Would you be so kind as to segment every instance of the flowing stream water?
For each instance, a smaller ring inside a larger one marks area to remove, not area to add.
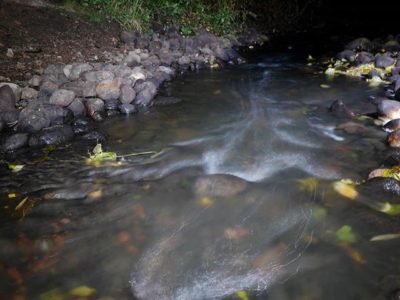
[[[355,110],[368,108],[368,96],[379,94],[379,88],[368,87],[361,81],[342,77],[328,78],[303,61],[284,54],[259,56],[251,63],[219,70],[187,74],[166,86],[163,93],[184,100],[178,104],[154,109],[132,117],[114,116],[98,126],[111,137],[103,147],[120,155],[152,151],[156,155],[127,156],[118,163],[85,164],[88,145],[77,142],[41,155],[25,154],[23,171],[16,173],[2,171],[0,179],[2,201],[0,237],[0,298],[23,297],[17,299],[78,299],[85,287],[89,299],[247,299],[383,299],[400,286],[400,261],[398,253],[399,240],[370,242],[372,236],[400,231],[399,219],[375,211],[359,202],[347,200],[332,189],[332,182],[343,178],[362,179],[379,164],[381,152],[385,149],[382,132],[368,121],[355,121],[362,126],[362,134],[349,134],[334,128],[349,121],[338,118],[327,109],[335,99],[340,99]],[[356,240],[351,244],[338,240],[337,231],[345,225],[351,226]],[[363,196],[370,201],[382,200],[383,194],[371,192]],[[16,203],[25,200],[23,209],[16,209]]]

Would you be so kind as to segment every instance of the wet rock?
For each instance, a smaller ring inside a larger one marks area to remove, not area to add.
[[[135,67],[132,71],[129,77],[133,82],[134,85],[138,80],[145,80],[146,78],[145,72],[142,67]]]
[[[19,115],[18,124],[18,130],[22,132],[34,133],[46,127],[50,126],[50,121],[45,114],[43,110],[32,108],[28,106],[28,107],[24,108]]]
[[[390,133],[399,129],[400,129],[400,119],[395,119],[393,120],[392,120],[383,125],[382,129],[386,132]]]
[[[93,99],[88,99],[85,101],[85,105],[88,115],[97,121],[101,121],[103,118],[103,114],[102,114],[105,110],[104,101],[98,98],[91,98]]]
[[[132,103],[136,96],[136,93],[132,87],[128,85],[125,85],[121,87],[120,101],[124,104],[127,104]]]
[[[384,99],[379,99],[380,103],[379,102],[377,106],[378,110],[378,114],[383,117],[389,120],[391,120],[400,118],[400,102],[394,100]]]
[[[38,91],[32,88],[28,87],[24,87],[22,90],[21,97],[21,99],[28,100],[33,100],[37,99],[38,95]]]
[[[329,111],[333,113],[337,116],[343,118],[351,118],[355,116],[355,113],[348,108],[341,100],[335,100],[331,105],[329,108]]]
[[[71,126],[67,125],[57,125],[52,127],[46,128],[39,132],[32,135],[29,140],[29,146],[34,147],[48,145],[57,145],[64,144],[72,140],[74,136],[73,130],[72,130]]]
[[[139,65],[141,63],[141,59],[139,55],[135,52],[134,51],[130,51],[124,60],[124,62],[127,66],[132,67]]]
[[[355,62],[358,64],[363,64],[372,63],[370,62],[374,61],[374,55],[368,52],[364,51],[358,53],[356,57]]]
[[[390,147],[400,147],[400,130],[396,130],[388,134],[387,139],[387,143],[388,143]]]
[[[38,75],[34,75],[28,82],[29,86],[32,87],[36,88],[39,87],[42,81],[41,77]]]
[[[368,128],[362,124],[354,122],[347,122],[341,124],[336,127],[337,130],[341,130],[349,134],[353,134],[362,136],[365,135],[370,135],[372,130]]]
[[[394,86],[394,95],[395,99],[400,100],[400,78],[399,78],[397,79],[396,80]]]
[[[374,61],[375,67],[380,68],[385,68],[394,65],[396,62],[396,60],[391,57],[387,54],[386,53],[384,54],[378,54],[375,58],[375,63]]]
[[[4,86],[8,86],[12,91],[15,97],[15,100],[18,101],[21,97],[22,90],[17,84],[11,83],[7,83],[8,82],[4,83],[0,83],[0,88]]]
[[[86,81],[94,82],[98,82],[106,80],[113,80],[115,77],[114,73],[112,71],[102,70],[97,70],[99,71],[94,71],[84,72],[81,76],[82,79]]]
[[[64,74],[71,80],[75,80],[79,79],[80,75],[84,72],[93,70],[93,66],[87,63],[78,63],[76,64],[72,64],[69,73],[64,67]],[[68,74],[65,74],[66,73]]]
[[[91,131],[91,132],[84,134],[78,137],[79,139],[89,141],[95,141],[98,143],[107,141],[106,140],[106,136],[103,134],[97,131]]]
[[[0,87],[0,113],[4,112],[15,111],[16,111],[16,107],[15,106],[16,102],[16,98],[10,86],[6,85]]]
[[[73,114],[69,109],[55,105],[49,104],[44,104],[40,107],[44,113],[46,117],[50,122],[50,125],[60,125],[68,122],[72,120],[73,116]]]
[[[85,97],[83,98],[91,97],[95,97],[96,95],[96,86],[95,82],[85,81],[78,80],[78,81],[69,82],[62,85],[61,88],[67,90],[73,91],[77,97]]]
[[[373,46],[370,40],[366,38],[359,38],[352,41],[345,46],[346,49],[348,49],[356,51],[368,51],[372,50]]]
[[[339,53],[338,52],[337,58],[341,60],[345,60],[349,62],[354,62],[356,59],[356,53],[354,51],[347,49],[343,51]]]
[[[5,123],[11,125],[18,121],[19,115],[18,111],[8,111],[4,112],[0,112],[0,120]]]
[[[400,164],[400,148],[389,148],[384,155],[383,165],[386,166],[391,167]]]
[[[130,104],[124,103],[119,106],[119,109],[122,114],[132,114],[137,112],[137,111],[136,107],[132,104]]]
[[[56,90],[51,96],[48,103],[60,106],[65,107],[69,106],[75,98],[75,94],[73,91],[62,89],[58,89],[60,90]]]
[[[94,130],[94,127],[89,119],[85,117],[80,117],[76,119],[75,119],[72,124],[72,129],[75,135],[83,135],[88,133]]]
[[[151,104],[152,99],[154,98],[157,93],[157,88],[155,84],[150,81],[146,81],[142,83],[142,84],[138,89],[137,95],[135,101],[136,104],[143,107],[150,106]]]
[[[181,57],[178,60],[178,64],[182,66],[183,65],[189,65],[191,61],[189,57],[185,55]]]
[[[80,116],[85,114],[85,107],[82,100],[83,99],[75,98],[67,108],[68,109],[72,112],[74,116]]]
[[[99,83],[96,87],[96,92],[98,97],[104,100],[115,100],[119,98],[120,94],[121,79],[119,78],[115,78],[117,79],[109,80],[104,80]]]
[[[203,176],[197,179],[194,185],[194,192],[198,195],[204,196],[219,197],[231,197],[236,195],[246,189],[247,185],[247,182],[237,177],[231,175],[218,174],[212,175]]]
[[[392,178],[375,177],[369,180],[365,183],[360,186],[360,192],[371,195],[378,194],[382,191],[389,194],[397,196],[400,196],[400,182]]]
[[[26,146],[28,143],[29,135],[26,133],[15,133],[6,139],[2,146],[2,150],[5,151],[14,151],[21,148]]]
[[[104,102],[105,108],[108,111],[114,110],[118,110],[120,103],[118,100],[109,100]]]

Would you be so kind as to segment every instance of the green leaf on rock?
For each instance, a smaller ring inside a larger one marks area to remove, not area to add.
[[[247,293],[247,292],[242,290],[243,291],[241,291],[236,292],[236,294],[240,300],[249,300]]]
[[[356,242],[356,237],[352,230],[351,226],[347,225],[343,225],[341,228],[336,231],[336,238],[337,238],[339,242],[349,243],[353,243]]]

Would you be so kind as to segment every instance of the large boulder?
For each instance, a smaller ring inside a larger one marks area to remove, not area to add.
[[[7,86],[11,89],[14,94],[16,102],[17,101],[19,101],[21,97],[22,89],[18,85],[13,83],[3,82],[4,83],[0,83],[0,88],[6,86]]]
[[[60,90],[56,90],[51,96],[48,103],[60,106],[65,107],[69,106],[75,98],[76,95],[75,95],[74,91],[63,89],[58,89]]]
[[[135,85],[137,95],[135,99],[135,103],[139,105],[140,106],[145,107],[150,106],[153,99],[157,93],[157,88],[155,84],[150,81],[146,81],[136,87]]]
[[[79,79],[80,75],[84,72],[93,70],[93,66],[87,63],[75,63],[77,64],[68,65],[64,67],[63,71],[66,76],[71,80],[75,80]]]
[[[38,91],[35,89],[29,87],[25,87],[22,89],[21,98],[21,99],[28,100],[33,100],[37,99],[38,95]]]
[[[121,78],[116,78],[112,80],[104,80],[99,83],[96,87],[96,92],[98,97],[104,100],[114,100],[119,98],[120,96],[120,89],[122,81]]]
[[[362,38],[358,38],[348,43],[345,47],[347,49],[357,51],[368,51],[372,50],[373,46],[373,45],[369,39],[361,37]]]
[[[341,60],[345,60],[349,62],[354,62],[356,59],[356,53],[352,50],[347,49],[345,50],[344,50],[339,53],[338,52],[337,58]]]
[[[12,89],[9,85],[4,85],[0,87],[0,113],[4,112],[15,111],[16,111],[16,106],[15,108],[16,102],[16,98],[14,93]]]
[[[122,104],[127,104],[132,103],[136,96],[136,93],[132,87],[128,85],[125,85],[121,87],[120,100]]]
[[[132,67],[139,65],[141,63],[141,59],[139,55],[135,52],[134,51],[130,51],[126,57],[125,56],[124,62],[127,66]]]
[[[85,101],[85,105],[86,109],[88,115],[94,119],[94,120],[99,121],[103,119],[103,113],[105,110],[104,100],[97,98],[90,98]]]
[[[386,119],[387,121],[400,118],[400,102],[398,101],[387,99],[383,99],[382,101],[381,99],[377,106],[379,115]]]
[[[46,115],[43,108],[40,108],[28,106],[21,111],[19,115],[18,126],[18,130],[22,132],[26,132],[33,133],[39,131],[44,128],[50,126],[50,119]]]
[[[394,65],[396,62],[396,60],[389,55],[385,53],[383,54],[379,54],[375,57],[375,61],[374,63],[376,68],[385,68]]]
[[[329,111],[333,113],[338,117],[345,118],[351,118],[355,116],[355,113],[348,108],[341,100],[335,100],[331,105],[329,108]]]
[[[74,116],[81,116],[85,114],[85,107],[83,103],[82,99],[78,98],[73,99],[75,100],[66,108],[68,109],[72,112]]]
[[[96,82],[78,80],[66,83],[61,86],[62,89],[73,91],[77,97],[82,97],[86,98],[91,97],[95,97],[96,95]]]

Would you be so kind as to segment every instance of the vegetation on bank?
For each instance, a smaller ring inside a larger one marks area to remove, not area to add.
[[[274,30],[283,30],[299,21],[302,16],[311,11],[317,0],[306,0],[302,2],[295,0],[282,1],[278,0],[266,0],[262,1],[250,0],[65,0],[65,2],[87,13],[91,19],[99,21],[109,19],[116,21],[126,30],[133,29],[141,31],[148,31],[156,26],[167,28],[172,25],[178,25],[185,36],[195,33],[200,28],[206,28],[218,35],[230,33],[237,33],[250,23],[258,23],[269,26]]]

